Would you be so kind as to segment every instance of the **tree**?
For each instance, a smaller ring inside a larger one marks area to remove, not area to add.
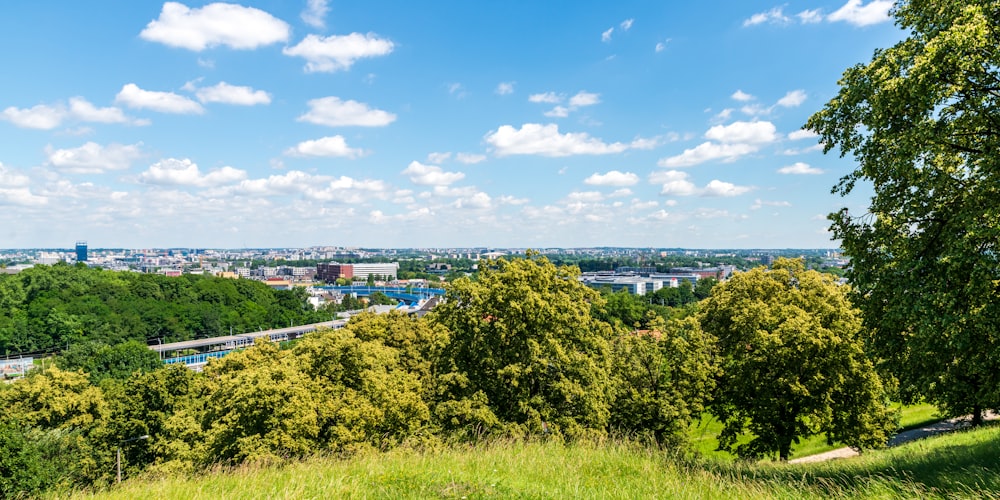
[[[451,339],[442,354],[440,373],[453,384],[447,397],[474,402],[469,410],[490,419],[477,405],[484,402],[500,421],[510,424],[521,432],[555,432],[571,436],[587,430],[605,429],[609,414],[609,355],[610,325],[592,317],[590,304],[603,302],[599,294],[578,281],[578,268],[553,266],[547,259],[529,251],[524,259],[480,260],[478,282],[464,277],[451,282],[444,302],[434,309],[433,319],[451,330]]]
[[[871,182],[875,190],[867,213],[859,215],[845,209],[830,215],[832,232],[852,260],[847,274],[856,292],[854,297],[873,333],[869,344],[885,372],[898,378],[902,397],[909,401],[925,395],[949,415],[973,414],[973,423],[981,422],[983,409],[1000,407],[1000,213],[997,202],[1000,187],[1000,54],[996,49],[1000,33],[1000,10],[993,0],[903,0],[894,9],[895,22],[910,35],[891,48],[876,51],[870,63],[848,68],[840,82],[839,94],[808,120],[807,127],[819,134],[827,152],[839,147],[841,156],[853,155],[859,165],[833,189],[846,197],[858,182]]]
[[[850,305],[846,289],[835,284],[831,276],[803,269],[801,260],[777,259],[770,271],[760,268],[734,275],[730,280],[715,287],[711,296],[703,302],[699,317],[702,328],[717,338],[721,370],[710,410],[724,425],[719,441],[721,449],[734,450],[743,457],[759,457],[776,453],[782,461],[789,457],[792,444],[805,437],[824,433],[830,442],[838,441],[859,449],[883,446],[895,424],[881,381],[864,352],[859,313]],[[751,433],[751,440],[736,447],[740,434]]]

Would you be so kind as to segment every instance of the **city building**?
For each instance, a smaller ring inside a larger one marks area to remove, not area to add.
[[[317,264],[316,273],[318,279],[329,283],[335,281],[339,278],[343,278],[351,280],[367,280],[370,275],[378,276],[388,281],[395,280],[398,274],[399,265],[397,261],[393,263],[360,263],[350,264],[328,263],[321,263]]]
[[[76,262],[88,262],[88,247],[86,241],[77,241],[75,246],[76,258]]]

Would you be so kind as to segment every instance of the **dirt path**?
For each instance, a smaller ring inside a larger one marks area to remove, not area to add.
[[[896,446],[919,439],[964,428],[970,426],[971,416],[965,416],[941,421],[918,428],[905,431],[899,433],[889,440],[888,447]],[[851,448],[845,447],[826,452],[790,460],[789,463],[809,463],[858,456],[857,452]],[[984,421],[997,420],[1000,416],[996,413],[987,411],[984,415]]]

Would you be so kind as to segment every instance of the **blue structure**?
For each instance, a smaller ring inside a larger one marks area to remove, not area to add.
[[[373,293],[380,292],[393,299],[408,303],[415,303],[436,296],[442,296],[446,293],[444,289],[411,287],[379,287],[357,286],[327,286],[316,288],[346,295],[354,294],[360,297],[370,296]]]
[[[76,262],[87,262],[88,258],[88,247],[86,241],[77,241],[75,249],[76,253]]]

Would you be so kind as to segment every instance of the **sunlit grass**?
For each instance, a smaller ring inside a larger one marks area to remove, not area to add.
[[[125,499],[276,498],[728,498],[1000,498],[1000,427],[991,427],[930,438],[896,448],[867,453],[860,457],[812,464],[750,463],[739,461],[686,461],[673,458],[666,452],[622,442],[579,444],[504,442],[429,452],[399,450],[344,459],[318,458],[274,468],[243,467],[228,471],[217,471],[193,477],[136,478],[117,488],[92,495],[98,498]],[[88,498],[88,494],[76,493],[73,498]]]

